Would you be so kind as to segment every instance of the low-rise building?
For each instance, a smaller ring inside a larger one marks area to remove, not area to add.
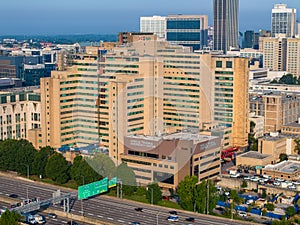
[[[298,161],[293,161],[289,160],[287,161],[283,161],[277,164],[273,165],[267,165],[262,171],[264,175],[268,175],[273,177],[274,178],[282,178],[285,180],[299,180],[300,170],[300,162]]]
[[[254,138],[258,138],[263,136],[264,134],[264,117],[262,116],[258,116],[254,114],[256,113],[249,113],[249,121],[255,123],[255,127],[253,128]]]
[[[273,162],[273,158],[272,155],[267,154],[263,154],[255,151],[251,151],[240,154],[236,158],[236,165],[248,166],[251,167],[262,168],[267,165],[272,163]]]
[[[221,173],[220,151],[221,139],[218,137],[187,133],[176,133],[168,135],[156,136],[133,135],[125,137],[124,148],[124,152],[121,156],[122,161],[126,163],[135,172],[137,183],[144,185],[157,181],[160,187],[165,188],[170,188],[175,189],[180,181],[186,176],[194,175],[198,177],[199,182],[205,179],[212,179],[217,177]]]

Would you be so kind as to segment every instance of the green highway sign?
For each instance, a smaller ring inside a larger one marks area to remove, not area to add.
[[[115,187],[117,184],[117,177],[112,178],[110,181],[109,179],[108,188],[110,188]]]
[[[107,177],[102,180],[98,181],[88,184],[81,186],[78,187],[78,200],[85,199],[99,194],[107,191],[108,189],[108,179]]]
[[[108,190],[108,178],[107,177],[105,178],[100,181],[99,182],[99,189],[100,193],[107,192]]]

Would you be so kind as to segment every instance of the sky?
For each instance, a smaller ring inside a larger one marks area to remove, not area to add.
[[[158,15],[165,16],[171,14],[205,14],[209,16],[209,25],[212,25],[213,0],[112,0],[1,0],[0,9],[0,35],[43,35],[66,34],[115,34],[121,31],[139,31],[139,17]],[[271,19],[271,11],[275,3],[283,3],[287,4],[289,8],[296,8],[298,11],[297,17],[300,21],[300,0],[240,0],[239,23],[239,29],[243,32],[246,30],[270,29]]]

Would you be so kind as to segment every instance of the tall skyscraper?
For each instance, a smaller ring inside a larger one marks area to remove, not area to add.
[[[293,37],[295,36],[296,16],[296,9],[292,8],[287,8],[287,4],[275,4],[273,9],[272,10],[272,36],[275,37],[277,33],[278,34],[285,34],[287,38],[288,37]]]
[[[232,47],[237,48],[239,47],[238,42],[238,16],[239,0],[214,0],[214,50],[223,50],[224,53]]]

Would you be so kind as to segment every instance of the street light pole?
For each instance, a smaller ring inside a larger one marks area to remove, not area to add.
[[[84,210],[83,203],[83,199],[81,199],[81,209],[82,215],[84,218]],[[85,182],[84,177],[85,176],[81,175],[83,180],[83,186]]]
[[[158,216],[160,212],[159,211],[156,215],[156,225],[158,225]]]

